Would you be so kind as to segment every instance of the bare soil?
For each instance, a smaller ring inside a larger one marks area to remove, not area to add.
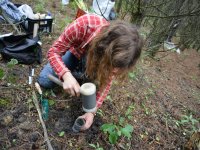
[[[107,98],[101,108],[101,112],[98,113],[92,126],[89,130],[83,132],[77,133],[72,132],[72,126],[75,120],[78,116],[83,114],[80,98],[71,97],[64,93],[60,87],[50,90],[43,89],[43,98],[50,100],[49,119],[45,122],[50,140],[52,145],[55,150],[88,150],[93,149],[89,144],[98,144],[106,150],[115,150],[128,149],[132,150],[145,149],[198,149],[195,145],[195,141],[200,141],[200,134],[196,134],[194,140],[192,135],[199,129],[200,113],[200,53],[192,49],[188,49],[183,51],[179,54],[175,52],[166,51],[157,53],[154,59],[147,57],[143,55],[135,68],[124,81],[114,81],[112,88]],[[47,149],[44,139],[43,130],[39,119],[38,114],[32,101],[32,92],[35,90],[34,85],[28,85],[29,66],[17,64],[12,68],[8,68],[5,61],[1,58],[0,63],[0,68],[4,70],[5,75],[3,79],[0,79],[0,149],[7,150]],[[36,74],[33,81],[35,81],[44,64],[46,64],[46,53],[53,42],[61,33],[64,28],[59,23],[68,17],[72,20],[76,17],[76,10],[69,5],[65,6],[61,6],[60,1],[47,2],[45,8],[53,13],[55,17],[54,31],[50,34],[40,34],[44,59],[42,65],[34,65]],[[105,123],[110,123],[119,124],[119,117],[125,117],[124,125],[128,123],[132,125],[134,129],[131,140],[121,136],[116,145],[109,144],[108,135],[99,129]],[[37,2],[29,1],[25,2],[34,8]],[[131,105],[131,109],[127,116],[127,111]],[[190,117],[190,119],[184,119],[184,115]],[[64,131],[64,136],[59,134]],[[187,120],[181,124],[181,120]],[[37,95],[39,100],[41,96]],[[16,1],[19,3],[24,1]]]

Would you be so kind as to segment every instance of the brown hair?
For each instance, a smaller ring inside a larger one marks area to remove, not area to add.
[[[114,21],[116,22],[111,22],[111,23],[108,27],[104,27],[101,31],[90,43],[88,53],[86,67],[86,72],[88,76],[92,79],[97,80],[101,88],[105,86],[109,78],[112,74],[112,72],[114,68],[118,68],[120,71],[120,75],[124,73],[134,66],[139,57],[140,57],[142,45],[142,40],[138,33],[137,28],[134,26],[125,22],[119,21]]]

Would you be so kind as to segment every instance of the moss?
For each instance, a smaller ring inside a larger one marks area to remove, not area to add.
[[[4,99],[0,98],[0,107],[4,107],[9,105],[10,103],[11,102],[7,99]]]
[[[1,80],[4,76],[4,72],[3,69],[0,68],[0,78]]]
[[[6,80],[10,83],[15,84],[17,80],[17,77],[14,75],[10,75],[6,77],[8,78]]]

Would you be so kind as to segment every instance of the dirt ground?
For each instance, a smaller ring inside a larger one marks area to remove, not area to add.
[[[91,128],[85,132],[75,133],[72,130],[72,126],[76,118],[83,113],[80,98],[71,97],[66,94],[59,88],[48,90],[43,89],[43,98],[49,99],[49,119],[45,122],[47,129],[48,135],[54,150],[90,150],[94,149],[89,144],[98,144],[105,150],[134,150],[175,149],[179,150],[186,149],[198,149],[196,145],[200,144],[199,122],[200,118],[200,53],[195,50],[188,49],[183,51],[179,54],[175,52],[167,51],[157,53],[154,59],[148,57],[143,55],[135,68],[124,81],[114,81],[110,92],[97,115]],[[33,103],[33,91],[35,91],[34,85],[28,85],[29,66],[18,64],[11,68],[7,68],[7,63],[1,58],[0,63],[0,67],[5,73],[3,79],[0,79],[0,149],[5,150],[21,150],[36,149],[40,150],[47,149],[47,145],[45,144],[43,130],[35,107]],[[60,34],[64,28],[63,24],[68,22],[62,20],[73,20],[76,14],[76,10],[72,9],[72,5],[61,6],[60,1],[56,1],[46,3],[45,8],[52,12],[55,16],[54,29],[51,34],[40,34],[44,59],[42,65],[35,65],[35,74],[34,81],[36,81],[37,77],[43,66],[47,61],[45,56],[47,51],[52,43]],[[110,144],[108,137],[100,128],[104,123],[113,123],[118,125],[120,121],[120,117],[124,118],[124,124],[129,124],[133,126],[133,132],[130,139],[124,137],[120,137],[115,145]],[[26,1],[30,6],[35,7],[36,2]],[[24,1],[13,1],[21,3]],[[37,93],[38,99],[40,98]]]

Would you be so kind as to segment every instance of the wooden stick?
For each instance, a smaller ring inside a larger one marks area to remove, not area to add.
[[[48,137],[47,130],[44,122],[42,118],[41,111],[39,107],[39,105],[35,91],[34,90],[32,94],[33,98],[33,101],[37,110],[39,117],[41,123],[43,128],[44,134],[44,139],[46,143],[47,141],[48,150],[53,150],[53,148]]]

